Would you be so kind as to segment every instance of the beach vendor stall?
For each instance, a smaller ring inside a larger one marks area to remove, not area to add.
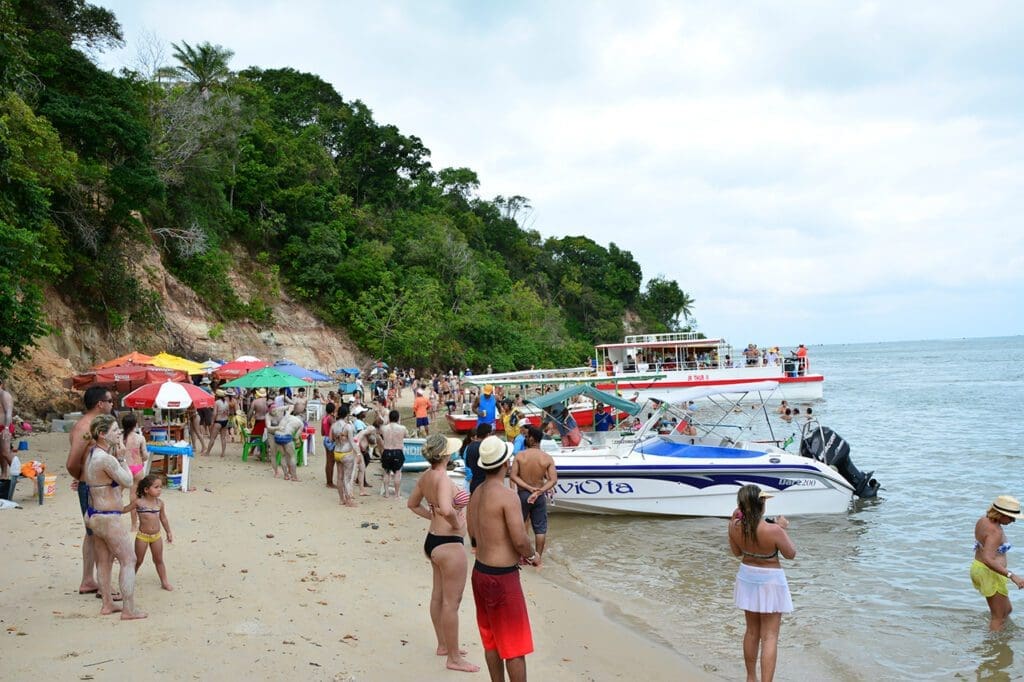
[[[149,473],[161,473],[168,477],[169,489],[178,486],[184,492],[189,491],[190,465],[194,453],[191,446],[184,438],[184,425],[156,423],[143,429],[147,437],[147,450],[151,456]],[[146,385],[126,395],[122,401],[123,406],[136,409],[154,408],[162,410],[182,410],[194,404],[198,408],[213,407],[214,397],[191,383],[166,381]]]

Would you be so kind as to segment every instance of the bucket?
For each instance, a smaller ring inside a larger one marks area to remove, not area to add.
[[[57,485],[57,475],[45,475],[44,480],[44,498],[51,498],[55,496]]]
[[[29,444],[27,440],[20,440],[18,446],[18,452],[25,452],[29,450]]]
[[[182,483],[182,474],[173,474],[167,476],[167,488],[171,490],[180,490]]]

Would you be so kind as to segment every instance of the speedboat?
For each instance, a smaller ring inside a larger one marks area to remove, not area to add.
[[[403,453],[405,457],[405,461],[402,468],[402,472],[423,472],[430,468],[430,464],[425,459],[422,454],[422,448],[427,439],[424,438],[406,438],[403,442]],[[454,466],[462,466],[463,460],[456,456],[451,459]]]
[[[727,394],[712,386],[673,393],[675,403],[649,399],[640,414],[647,419],[638,431],[607,443],[584,442],[576,448],[559,448],[551,453],[558,473],[553,510],[589,513],[729,517],[735,511],[737,490],[745,484],[756,484],[774,497],[769,508],[774,515],[831,514],[847,512],[854,497],[873,498],[880,487],[872,475],[859,472],[849,459],[849,446],[833,432],[805,425],[801,440],[802,454],[785,450],[796,441],[796,433],[784,439],[775,436],[765,403],[779,387],[775,381],[728,385]],[[741,416],[764,418],[765,426],[757,427],[753,418],[746,424],[728,423]],[[700,409],[688,409],[689,401],[702,399]]]

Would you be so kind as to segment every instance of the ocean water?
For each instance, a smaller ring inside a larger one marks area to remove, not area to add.
[[[969,580],[974,524],[998,493],[1024,498],[1024,337],[999,338],[823,346],[811,348],[812,366],[826,376],[825,400],[814,404],[815,415],[851,443],[853,462],[863,471],[873,470],[883,486],[878,501],[858,502],[847,514],[794,517],[789,531],[798,548],[797,559],[785,563],[796,611],[783,619],[777,679],[855,680],[1024,679],[1024,593],[1010,588],[1018,623],[995,635],[987,632],[988,608]],[[731,603],[737,562],[728,551],[725,520],[554,514],[550,523],[548,577],[604,602],[614,616],[687,655],[694,663],[727,679],[742,679],[743,615]],[[1024,572],[1024,524],[1007,526],[1010,568]]]

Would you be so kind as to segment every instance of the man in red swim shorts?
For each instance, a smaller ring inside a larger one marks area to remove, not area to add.
[[[513,444],[490,435],[480,442],[478,467],[485,471],[486,479],[473,493],[467,512],[467,524],[470,536],[476,540],[477,553],[471,581],[477,613],[477,622],[491,679],[503,681],[505,670],[511,682],[526,681],[526,656],[534,650],[531,630],[525,600],[520,583],[519,564],[521,556],[531,565],[538,558],[529,540],[523,523],[519,498],[516,493],[503,485],[512,454]]]

